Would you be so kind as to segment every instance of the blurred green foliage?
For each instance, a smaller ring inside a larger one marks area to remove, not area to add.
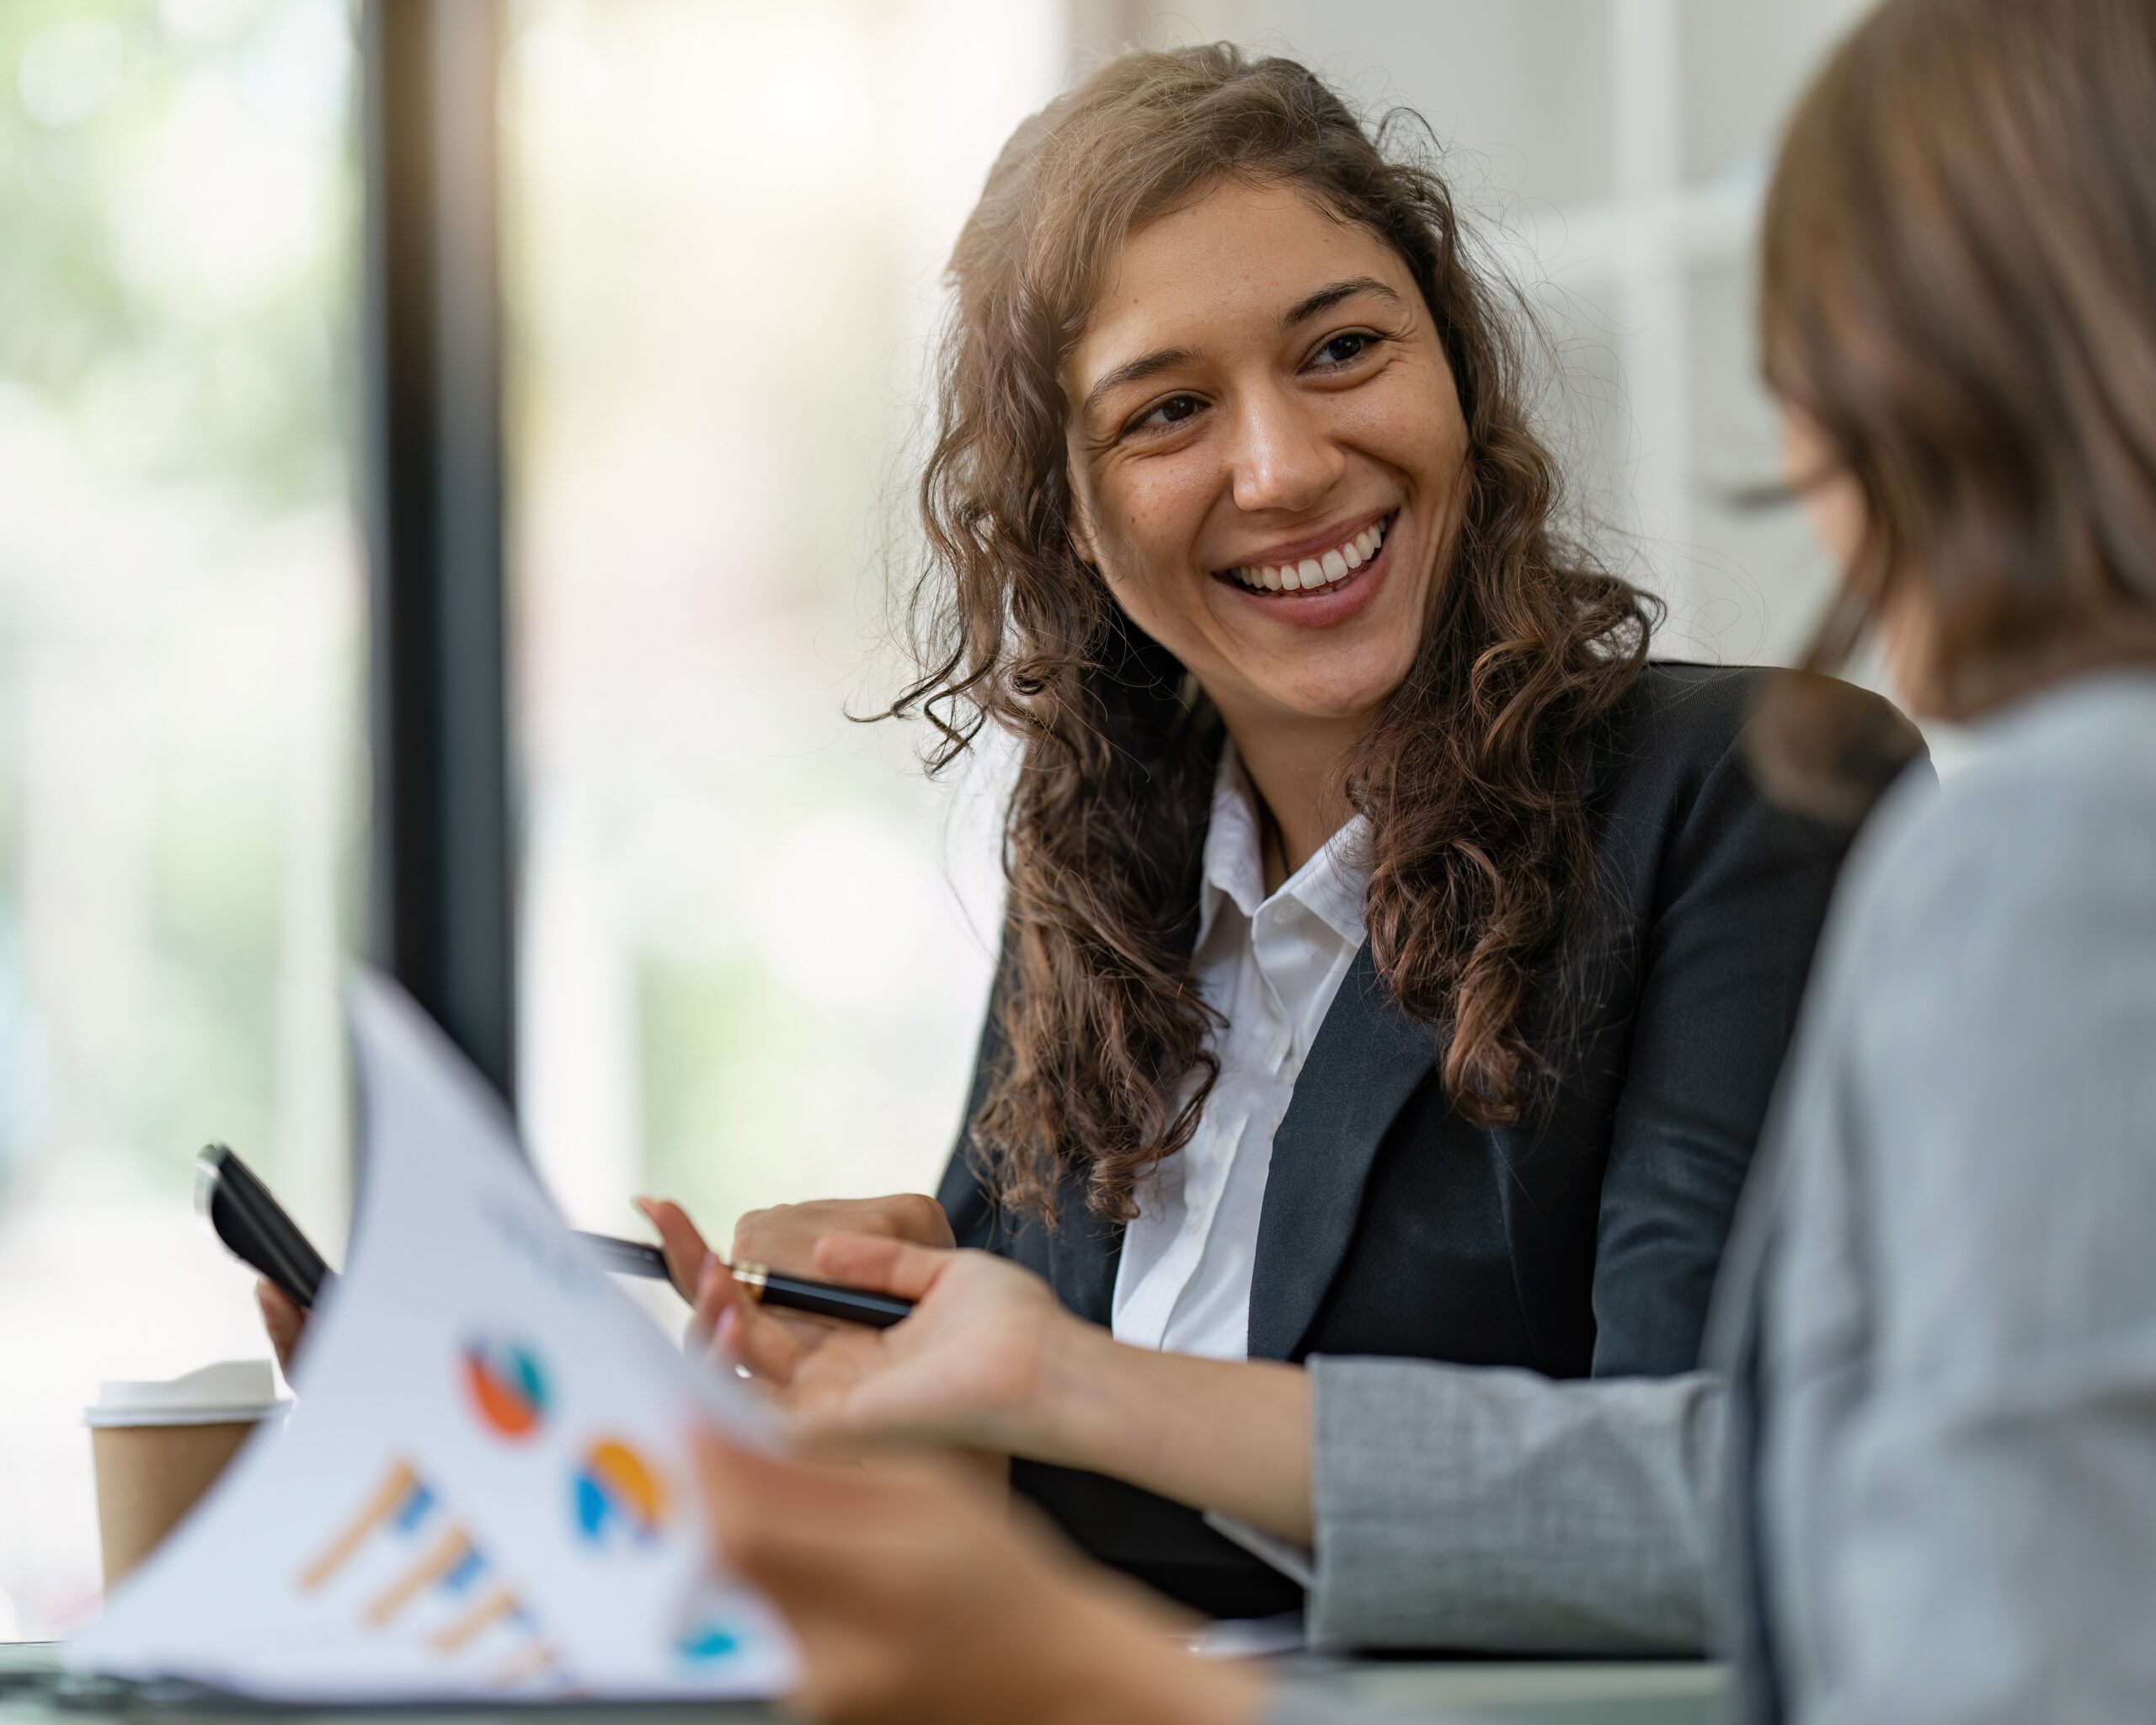
[[[352,107],[354,15],[348,0],[5,0],[0,22],[0,489],[12,490],[0,526],[0,1148],[93,1156],[147,1193],[181,1193],[195,1143],[226,1136],[270,1168],[303,1149],[277,1141],[289,1121],[328,1114],[318,1098],[296,1109],[279,1086],[325,1081],[289,1072],[295,989],[334,987],[326,960],[295,971],[293,942],[326,950],[350,921],[360,775],[355,544],[349,524],[358,190]]]
[[[322,124],[349,134],[349,103],[300,108],[321,92],[275,87],[322,74],[324,43],[294,45],[296,34],[352,29],[344,0],[288,0],[191,8],[215,26],[191,35],[171,29],[157,0],[7,0],[0,17],[0,225],[8,264],[0,270],[0,376],[65,416],[90,409],[99,384],[124,373],[156,377],[179,434],[145,443],[145,475],[202,475],[246,488],[268,505],[314,499],[344,488],[346,433],[353,417],[350,290],[359,202],[354,151],[347,146],[331,161],[302,165],[313,184],[321,243],[302,268],[241,307],[200,302],[160,281],[124,231],[132,190],[157,169],[182,105],[225,92],[274,115],[259,141],[265,148]]]

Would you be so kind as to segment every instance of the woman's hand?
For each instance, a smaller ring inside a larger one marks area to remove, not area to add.
[[[746,1213],[737,1221],[728,1261],[752,1263],[792,1274],[811,1275],[815,1242],[827,1234],[848,1233],[885,1237],[933,1248],[952,1249],[955,1237],[939,1202],[926,1194],[899,1194],[865,1199],[833,1199],[775,1206]],[[635,1204],[659,1232],[672,1280],[685,1299],[695,1300],[710,1247],[681,1206],[669,1200],[638,1198]]]
[[[820,1241],[814,1252],[813,1274],[830,1281],[890,1293],[916,1302],[913,1316],[888,1330],[832,1326],[813,1351],[798,1348],[793,1337],[729,1287],[721,1292],[716,1331],[720,1351],[771,1386],[793,1418],[795,1433],[804,1442],[843,1448],[947,1446],[1055,1460],[1065,1440],[1067,1369],[1101,1332],[1070,1314],[1040,1277],[1006,1260],[977,1251],[932,1251],[889,1239],[839,1234]]]
[[[755,1263],[796,1275],[812,1275],[815,1242],[826,1233],[844,1231],[906,1241],[931,1247],[952,1248],[955,1238],[939,1203],[924,1194],[902,1194],[864,1200],[825,1200],[775,1207],[745,1214],[736,1226],[731,1262]],[[707,1348],[726,1308],[746,1304],[686,1211],[671,1201],[638,1198],[635,1204],[658,1231],[673,1284],[695,1309],[686,1343],[696,1351]],[[758,1329],[768,1338],[766,1347],[792,1359],[814,1350],[831,1334],[830,1325],[814,1319],[766,1313]]]
[[[949,1224],[937,1200],[924,1194],[903,1194],[868,1199],[818,1201],[748,1212],[737,1222],[730,1262],[753,1263],[796,1275],[812,1275],[815,1242],[827,1233],[847,1232],[875,1236],[948,1249],[955,1243]],[[691,1339],[708,1338],[731,1295],[731,1284],[711,1280],[713,1255],[703,1236],[680,1206],[670,1201],[639,1197],[635,1204],[658,1232],[675,1288],[697,1310],[691,1330]],[[784,1317],[774,1319],[805,1351],[820,1343],[829,1327],[813,1320]]]
[[[255,1289],[258,1306],[280,1370],[289,1382],[296,1355],[307,1325],[307,1314],[293,1301],[266,1279],[258,1280]]]
[[[744,1214],[736,1225],[728,1261],[735,1263],[751,1263],[796,1275],[814,1275],[817,1243],[827,1236],[841,1234],[876,1236],[945,1252],[955,1248],[955,1235],[937,1199],[925,1194],[900,1194],[866,1199],[831,1199],[775,1206]]]
[[[887,1331],[833,1326],[813,1352],[749,1300],[715,1266],[707,1293],[718,1353],[765,1382],[790,1413],[800,1441],[842,1451],[937,1445],[1020,1457],[1111,1475],[1200,1509],[1216,1510],[1305,1546],[1315,1539],[1311,1477],[1312,1389],[1303,1368],[1275,1361],[1195,1359],[1125,1344],[1069,1311],[1042,1279],[1011,1262],[975,1251],[935,1252],[886,1240],[835,1236],[818,1246],[813,1268],[823,1279],[914,1300],[914,1313]]]
[[[708,1438],[698,1457],[715,1550],[726,1567],[770,1597],[795,1635],[803,1669],[791,1705],[810,1719],[877,1725],[1005,1725],[1016,1719],[1054,1725],[1110,1719],[1137,1725],[1246,1725],[1258,1716],[1263,1693],[1247,1672],[1189,1658],[1170,1638],[1179,1625],[1132,1587],[1082,1566],[1044,1535],[1017,1527],[1000,1503],[926,1468],[851,1468],[746,1452]]]

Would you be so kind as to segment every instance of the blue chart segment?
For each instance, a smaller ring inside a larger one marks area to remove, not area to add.
[[[724,1658],[738,1651],[741,1645],[739,1637],[730,1629],[722,1625],[710,1623],[693,1630],[677,1642],[677,1651],[687,1661],[696,1663]]]
[[[576,1528],[584,1541],[603,1548],[622,1543],[644,1545],[658,1538],[668,1514],[667,1498],[654,1471],[641,1455],[624,1444],[610,1440],[593,1445],[571,1477]]]
[[[414,1477],[392,1517],[393,1528],[399,1533],[410,1534],[424,1525],[431,1515],[437,1501],[432,1491],[423,1482]]]
[[[440,1584],[445,1592],[453,1594],[462,1594],[468,1592],[487,1571],[488,1564],[483,1556],[475,1548],[466,1551],[442,1577]]]
[[[728,1588],[718,1587],[707,1580],[698,1587],[688,1607],[676,1620],[670,1650],[683,1666],[703,1672],[746,1653],[754,1642],[754,1632],[743,1621],[739,1602]]]

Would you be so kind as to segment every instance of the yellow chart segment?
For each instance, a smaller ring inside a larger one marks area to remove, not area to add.
[[[463,1649],[491,1626],[514,1614],[517,1608],[517,1599],[505,1587],[498,1589],[432,1637],[430,1644],[440,1653],[453,1654]]]
[[[373,1627],[385,1626],[416,1597],[441,1579],[472,1551],[471,1541],[460,1529],[450,1528],[409,1571],[371,1604],[364,1614],[366,1621]]]
[[[512,1658],[498,1671],[493,1680],[494,1686],[504,1689],[518,1687],[544,1674],[555,1664],[556,1656],[552,1647],[542,1642],[536,1643]]]
[[[406,1464],[395,1462],[381,1486],[355,1519],[322,1555],[302,1573],[299,1584],[303,1592],[318,1591],[356,1552],[366,1541],[393,1518],[419,1482],[416,1473]]]

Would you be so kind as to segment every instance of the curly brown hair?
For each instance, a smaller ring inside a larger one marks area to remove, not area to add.
[[[1222,726],[1177,661],[1129,622],[1073,544],[1060,366],[1084,328],[1097,286],[1127,236],[1224,180],[1290,186],[1395,248],[1417,281],[1441,335],[1469,435],[1463,515],[1411,670],[1339,769],[1347,804],[1369,820],[1366,922],[1379,974],[1396,1003],[1433,1028],[1449,1093],[1465,1116],[1483,1124],[1517,1121],[1548,1066],[1522,1021],[1528,985],[1590,898],[1595,863],[1580,782],[1588,740],[1644,664],[1654,603],[1559,534],[1556,467],[1528,422],[1517,308],[1473,263],[1446,184],[1396,142],[1399,115],[1372,134],[1308,67],[1220,45],[1119,57],[1022,125],[1003,151],[955,248],[934,441],[918,494],[931,561],[912,595],[921,675],[889,710],[932,723],[931,771],[950,765],[991,723],[1015,734],[1022,760],[1004,829],[1008,898],[1005,963],[992,1007],[995,1055],[969,1138],[979,1172],[1006,1210],[1054,1218],[1064,1183],[1076,1175],[1093,1214],[1128,1221],[1144,1176],[1189,1140],[1217,1071],[1211,1014],[1192,977],[1200,862]]]

